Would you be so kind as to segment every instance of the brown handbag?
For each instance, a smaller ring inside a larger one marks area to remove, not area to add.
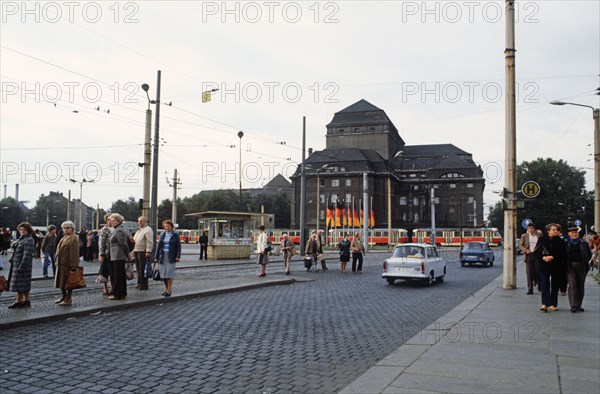
[[[7,290],[8,288],[8,284],[6,279],[3,275],[1,276],[0,277],[0,293]]]
[[[66,290],[71,290],[83,288],[87,286],[85,281],[83,277],[83,267],[71,267],[67,273],[66,279],[65,286],[64,286]]]

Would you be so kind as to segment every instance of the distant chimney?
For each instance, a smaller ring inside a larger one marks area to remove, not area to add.
[[[312,156],[313,150],[312,148],[308,148],[308,153],[309,157],[311,154]]]
[[[16,184],[15,187],[15,199],[18,203],[19,199],[19,184]]]

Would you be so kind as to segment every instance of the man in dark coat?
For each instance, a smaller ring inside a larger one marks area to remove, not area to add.
[[[203,256],[206,261],[207,259],[208,238],[207,231],[203,231],[202,235],[199,238],[200,251],[200,255],[199,260],[202,260]]]
[[[572,314],[573,313],[585,311],[581,306],[584,295],[585,279],[589,270],[589,263],[592,254],[588,243],[579,238],[579,227],[570,227],[567,232],[569,237],[566,243],[566,252],[565,257],[568,280],[568,295]]]

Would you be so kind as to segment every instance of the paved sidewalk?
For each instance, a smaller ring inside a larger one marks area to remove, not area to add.
[[[345,388],[341,393],[488,393],[600,393],[600,286],[589,275],[586,284],[583,313],[570,313],[567,297],[559,296],[558,311],[546,313],[539,311],[541,301],[539,293],[526,295],[524,266],[518,265],[518,290],[503,290],[502,275],[431,325],[420,330],[415,327],[404,327],[396,333],[382,333],[382,335],[407,335],[408,341]]]
[[[280,274],[268,275],[264,278],[259,278],[254,275],[239,275],[224,277],[214,276],[192,276],[184,278],[178,277],[174,280],[172,297],[164,298],[161,294],[164,290],[163,282],[150,280],[149,290],[141,291],[134,288],[135,279],[128,287],[128,294],[126,300],[109,300],[107,296],[102,294],[100,285],[88,279],[88,288],[75,290],[73,294],[73,303],[71,307],[59,306],[53,302],[60,296],[60,291],[56,289],[51,289],[44,293],[39,292],[31,294],[31,308],[11,309],[6,308],[14,301],[14,293],[3,294],[0,300],[0,330],[15,327],[80,316],[93,315],[147,305],[158,305],[183,299],[188,299],[275,285],[289,285],[305,279],[291,277]]]

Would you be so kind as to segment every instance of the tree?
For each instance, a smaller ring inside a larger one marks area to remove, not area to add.
[[[110,212],[114,213],[118,213],[123,216],[125,220],[132,221],[137,221],[138,217],[140,216],[142,211],[137,200],[133,197],[129,197],[127,201],[121,200],[122,199],[113,202],[111,207]]]
[[[62,193],[56,192],[50,192],[47,196],[43,194],[39,197],[34,207],[30,210],[29,215],[32,225],[43,226],[47,223],[60,227],[61,223],[67,219],[67,211],[68,199],[63,196]],[[71,217],[74,214],[71,210]]]
[[[532,220],[538,227],[542,227],[549,223],[556,223],[566,226],[572,225],[573,220],[580,219],[584,224],[591,224],[593,220],[593,198],[585,189],[585,172],[573,167],[561,159],[557,161],[550,158],[545,159],[539,158],[533,161],[520,163],[517,168],[517,186],[529,181],[536,181],[540,186],[540,192],[537,197],[530,199],[523,196],[519,193],[516,197],[525,202],[525,208],[517,210],[517,217],[518,227],[525,217]],[[503,229],[503,215],[502,206],[499,202],[489,213],[489,225]]]
[[[12,229],[16,229],[17,225],[25,220],[25,214],[20,206],[16,200],[10,197],[0,200],[0,227],[8,227]]]

